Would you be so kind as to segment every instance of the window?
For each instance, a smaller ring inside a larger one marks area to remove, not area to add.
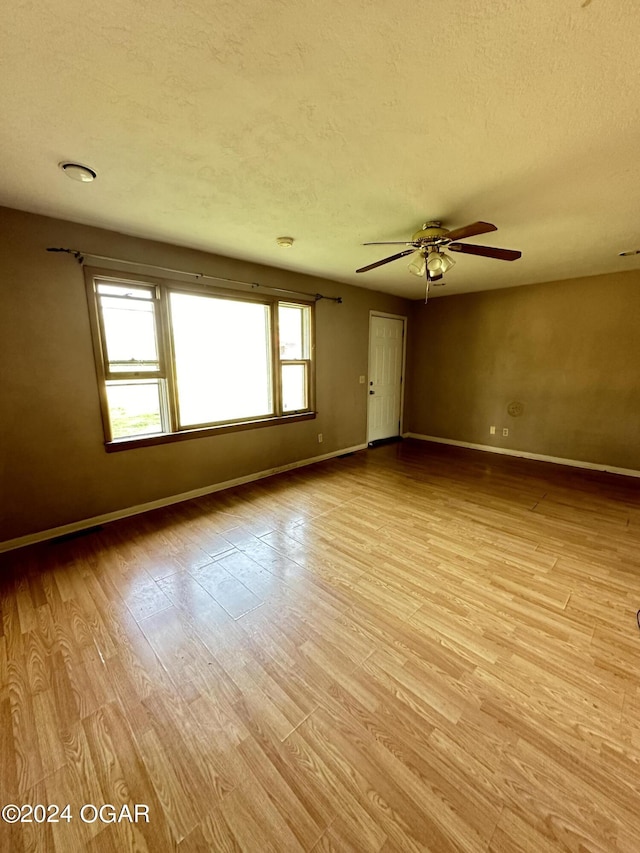
[[[177,399],[180,427],[188,427],[268,416],[274,412],[270,347],[270,311],[268,305],[182,293],[171,292],[170,297],[170,313],[175,364]]]
[[[309,404],[310,353],[309,349],[310,333],[310,309],[306,306],[280,302],[278,311],[279,325],[281,381],[283,412],[305,410]]]
[[[244,428],[313,414],[312,305],[265,297],[260,298],[158,281],[122,280],[93,272],[88,277],[96,355],[107,443],[126,446],[188,436],[223,428]]]

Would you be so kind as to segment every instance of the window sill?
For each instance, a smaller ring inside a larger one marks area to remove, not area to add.
[[[137,448],[183,441],[187,440],[261,428],[316,419],[316,412],[305,412],[296,414],[273,417],[252,421],[186,430],[174,433],[166,433],[158,435],[147,435],[137,438],[131,437],[105,442],[105,449],[108,453]]]

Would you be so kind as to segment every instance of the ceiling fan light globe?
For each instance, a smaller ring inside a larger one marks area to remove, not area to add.
[[[443,267],[442,258],[438,252],[431,252],[426,262],[427,268],[432,275],[440,275],[443,271]]]
[[[418,277],[424,276],[426,264],[424,256],[422,253],[416,253],[416,254],[411,262],[408,266],[408,269],[410,272]]]
[[[443,274],[449,270],[455,265],[456,261],[450,256],[443,252],[440,255],[442,260],[442,264],[441,269]]]
[[[432,276],[441,276],[450,269],[456,263],[450,256],[445,253],[434,250],[429,255],[427,259],[427,268]]]

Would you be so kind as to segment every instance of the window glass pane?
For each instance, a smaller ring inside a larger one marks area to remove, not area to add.
[[[101,304],[109,368],[113,371],[142,371],[159,369],[156,335],[154,307],[153,303],[141,300],[104,296],[100,299]]]
[[[284,360],[296,360],[307,358],[305,329],[306,323],[306,314],[309,308],[280,304],[279,311],[280,358]]]
[[[131,382],[108,382],[106,387],[113,439],[135,435],[150,434],[163,432],[161,411],[160,382],[155,380]]]
[[[306,369],[305,365],[297,364],[282,364],[282,389],[283,411],[295,411],[307,408],[306,379]]]
[[[153,298],[152,292],[147,288],[125,285],[115,285],[100,283],[97,287],[98,293],[102,295],[109,295],[134,298],[149,299]]]
[[[269,342],[269,308],[261,304],[172,292],[170,297],[177,386],[181,426],[221,422],[268,415],[273,412]]]

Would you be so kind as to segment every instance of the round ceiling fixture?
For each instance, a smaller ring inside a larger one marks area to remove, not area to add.
[[[276,238],[276,242],[279,247],[284,248],[291,248],[294,242],[294,238],[284,236]]]
[[[84,165],[72,162],[60,162],[59,166],[67,176],[73,180],[86,183],[94,181],[98,174],[92,169]]]

